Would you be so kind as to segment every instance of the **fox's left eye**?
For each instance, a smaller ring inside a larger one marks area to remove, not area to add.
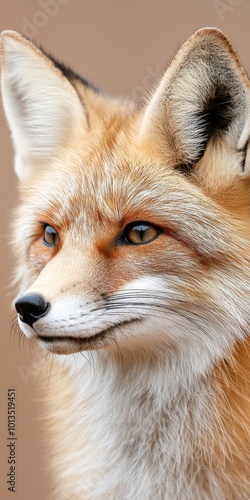
[[[57,246],[57,245],[59,241],[59,237],[58,233],[55,229],[55,228],[49,225],[45,224],[44,226],[43,243],[46,245],[54,247]]]
[[[137,245],[148,243],[152,241],[160,235],[162,231],[156,226],[152,224],[145,222],[135,222],[130,224],[126,227],[122,236],[122,242],[126,244]]]

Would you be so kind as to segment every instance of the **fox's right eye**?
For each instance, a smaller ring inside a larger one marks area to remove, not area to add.
[[[57,246],[57,245],[59,241],[59,236],[57,231],[56,230],[56,229],[49,225],[45,224],[44,226],[43,243],[48,246],[54,247]]]

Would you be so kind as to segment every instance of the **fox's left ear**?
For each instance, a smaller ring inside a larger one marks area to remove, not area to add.
[[[53,62],[45,53],[21,35],[12,31],[3,31],[1,38],[1,72],[2,94],[5,112],[12,134],[16,154],[15,167],[17,174],[22,181],[26,180],[32,175],[36,175],[38,171],[51,162],[78,129],[86,126],[87,122],[84,108],[74,87]]]
[[[214,28],[204,28],[193,35],[181,48],[163,77],[157,89],[143,114],[140,127],[140,136],[158,145],[164,152],[164,143],[168,142],[168,151],[172,151],[174,155],[169,154],[170,162],[172,157],[173,166],[187,172],[192,171],[193,166],[201,159],[210,141],[226,144],[226,148],[232,148],[236,151],[242,149],[246,146],[250,132],[250,89],[248,80],[235,52],[227,38],[221,31]]]

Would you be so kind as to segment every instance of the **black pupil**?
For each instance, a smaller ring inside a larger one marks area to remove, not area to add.
[[[131,229],[135,232],[137,232],[137,236],[138,234],[140,240],[142,241],[144,240],[145,232],[148,231],[149,227],[145,225],[139,225],[137,226],[136,226],[132,228]]]

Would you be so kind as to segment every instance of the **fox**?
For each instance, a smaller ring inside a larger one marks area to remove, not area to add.
[[[15,171],[19,180],[21,202],[16,209],[13,222],[13,246],[16,263],[14,281],[17,288],[15,303],[19,328],[35,349],[34,363],[41,368],[46,414],[44,429],[48,446],[48,470],[53,498],[63,500],[246,500],[250,498],[250,161],[248,149],[250,132],[250,88],[247,76],[231,43],[218,28],[201,28],[181,46],[168,68],[142,103],[133,102],[128,98],[110,96],[21,34],[8,30],[1,33],[1,80],[3,104],[15,151]],[[51,360],[49,384],[42,368],[48,355]]]

